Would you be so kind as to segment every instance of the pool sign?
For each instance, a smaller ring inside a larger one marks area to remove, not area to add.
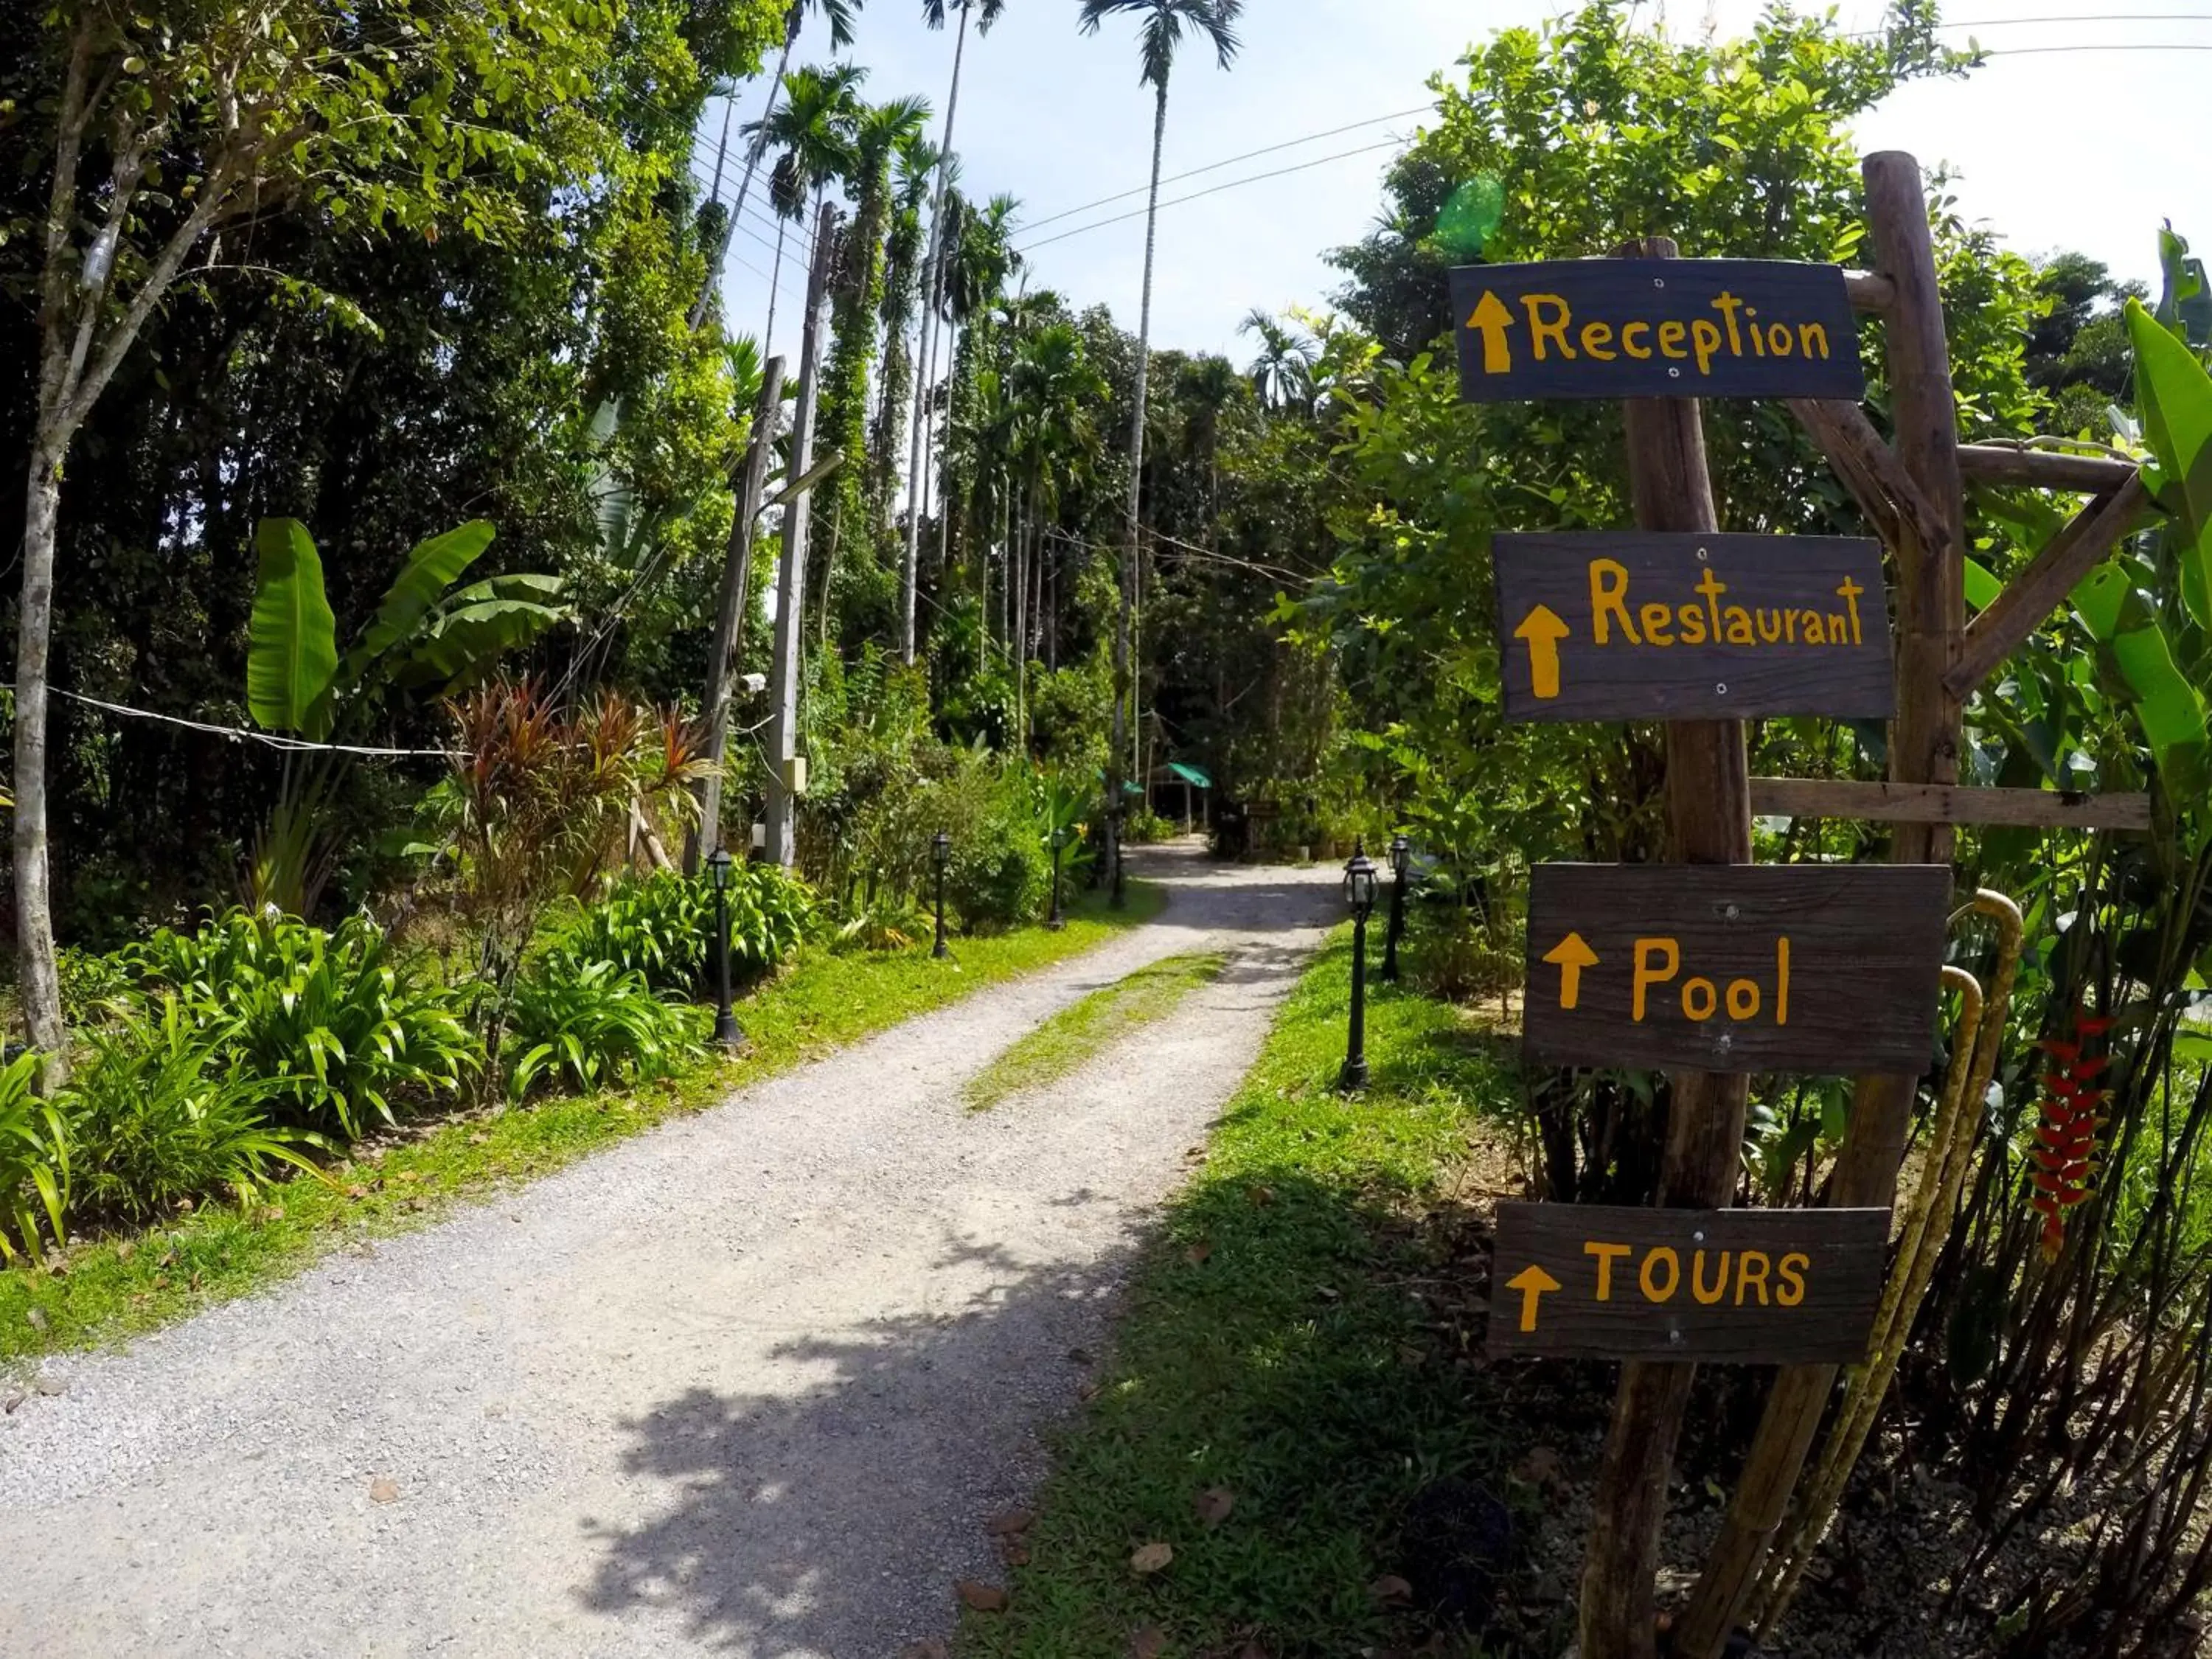
[[[1523,1048],[1529,1060],[1546,1064],[1686,1068],[1718,1073],[1921,1073],[1931,1063],[1950,882],[1948,867],[1929,866],[1542,865],[1531,872]]]
[[[1840,267],[1770,261],[1604,259],[1460,267],[1450,273],[1463,397],[1476,403],[1516,399],[1753,397],[1858,401],[1865,394],[1855,319]]]
[[[1863,1361],[1881,1290],[1891,1212],[1876,1209],[1708,1211],[1508,1203],[1498,1206],[1486,1348],[1491,1354],[1800,1364]]]
[[[1492,540],[1506,713],[1512,720],[1745,718],[1797,714],[1886,720],[1895,710],[1892,652],[1880,546],[1870,539],[1641,532],[1498,534]]]

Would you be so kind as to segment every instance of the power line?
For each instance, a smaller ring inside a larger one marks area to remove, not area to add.
[[[1980,55],[1990,58],[2009,56],[2093,52],[2212,52],[2212,43],[2085,43],[2071,45],[1992,49],[1984,51]]]
[[[1395,138],[1231,181],[1158,204],[1161,208],[1180,205],[1232,189],[1291,174],[1352,157],[1398,148],[1401,141]],[[1139,209],[1079,227],[1024,246],[1016,251],[1025,256],[1059,241],[1146,215],[1147,209]]]
[[[232,741],[252,741],[284,752],[327,752],[378,757],[450,757],[454,751],[441,749],[400,749],[314,742],[252,728],[216,724],[129,706],[55,687],[49,687],[49,694],[118,714],[159,722],[222,737]],[[14,686],[3,688],[13,693]]]
[[[1246,161],[1370,126],[1433,111],[1434,104],[1426,104],[1414,108],[1368,118],[1310,134],[1218,161],[1162,179],[1161,185],[1176,183]],[[1149,193],[1150,185],[1137,186],[1050,216],[1019,227],[1028,232],[1128,198]]]

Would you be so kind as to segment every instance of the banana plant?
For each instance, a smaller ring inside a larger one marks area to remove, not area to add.
[[[295,519],[264,520],[258,527],[258,585],[251,621],[246,685],[249,713],[264,729],[325,742],[347,715],[368,708],[388,686],[456,691],[479,678],[501,653],[527,644],[567,617],[559,577],[531,574],[498,576],[448,593],[451,585],[484,552],[495,533],[490,523],[477,520],[425,540],[414,549],[354,643],[341,655],[319,553],[305,526]]]
[[[533,574],[506,574],[449,591],[493,540],[493,526],[477,520],[425,540],[412,550],[369,620],[342,654],[319,552],[303,524],[291,518],[273,518],[258,526],[258,583],[249,631],[246,702],[252,719],[264,729],[319,744],[375,708],[390,688],[457,691],[480,679],[502,653],[526,645],[568,616],[559,577]],[[337,765],[330,756],[311,765],[289,755],[279,799],[254,848],[246,885],[252,903],[304,917],[335,865],[336,844],[322,828]]]

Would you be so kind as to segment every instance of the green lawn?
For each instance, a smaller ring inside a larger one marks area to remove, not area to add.
[[[1127,908],[1116,915],[1092,899],[1077,907],[1062,933],[1037,927],[955,941],[951,962],[935,962],[925,948],[891,955],[836,954],[810,947],[793,967],[738,1006],[751,1048],[737,1060],[707,1059],[683,1077],[635,1091],[552,1098],[500,1114],[431,1120],[341,1171],[337,1188],[301,1179],[279,1188],[274,1203],[249,1211],[215,1204],[147,1234],[73,1247],[56,1271],[23,1265],[0,1273],[0,1364],[138,1334],[301,1270],[337,1244],[426,1224],[455,1200],[556,1170],[597,1148],[678,1115],[714,1104],[732,1091],[986,987],[1073,955],[1158,913],[1166,896],[1157,885],[1132,884]]]
[[[1139,1028],[1169,1016],[1191,992],[1217,978],[1227,963],[1222,952],[1176,955],[1145,966],[1054,1015],[1018,1041],[971,1079],[963,1093],[972,1109],[987,1109],[1017,1094],[1049,1085]]]
[[[957,1650],[970,1659],[1119,1659],[1126,1654],[1327,1658],[1409,1648],[1435,1633],[1437,1620],[1410,1604],[1452,1577],[1416,1559],[1419,1531],[1433,1552],[1454,1502],[1469,1479],[1519,1505],[1533,1498],[1504,1473],[1527,1449],[1489,1408],[1498,1385],[1468,1346],[1475,1328],[1474,1217],[1453,1194],[1475,1115],[1514,1087],[1490,1040],[1449,1006],[1381,987],[1369,1004],[1373,1086],[1357,1098],[1338,1093],[1348,994],[1348,952],[1340,937],[1298,985],[1224,1120],[1203,1169],[1178,1199],[1138,1276],[1098,1393],[1061,1444],[1004,1613],[968,1613]],[[1140,1573],[1131,1557],[1152,1543],[1172,1548],[1166,1567]]]

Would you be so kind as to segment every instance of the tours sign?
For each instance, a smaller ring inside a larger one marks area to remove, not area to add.
[[[1851,1364],[1863,1360],[1881,1291],[1890,1212],[1875,1209],[1709,1211],[1506,1203],[1498,1206],[1487,1348],[1489,1354],[1794,1364]]]
[[[1506,713],[1512,720],[1745,718],[1797,714],[1885,720],[1895,709],[1891,644],[1879,544],[1858,538],[1640,532],[1499,534],[1492,540]]]
[[[1463,397],[1476,403],[1516,399],[1759,397],[1858,401],[1865,393],[1855,320],[1841,267],[1768,261],[1607,258],[1457,268],[1451,274]]]
[[[1951,875],[1938,866],[1544,865],[1531,872],[1524,1045],[1530,1060],[1548,1064],[1686,1068],[1718,1073],[1922,1073],[1931,1060]]]

